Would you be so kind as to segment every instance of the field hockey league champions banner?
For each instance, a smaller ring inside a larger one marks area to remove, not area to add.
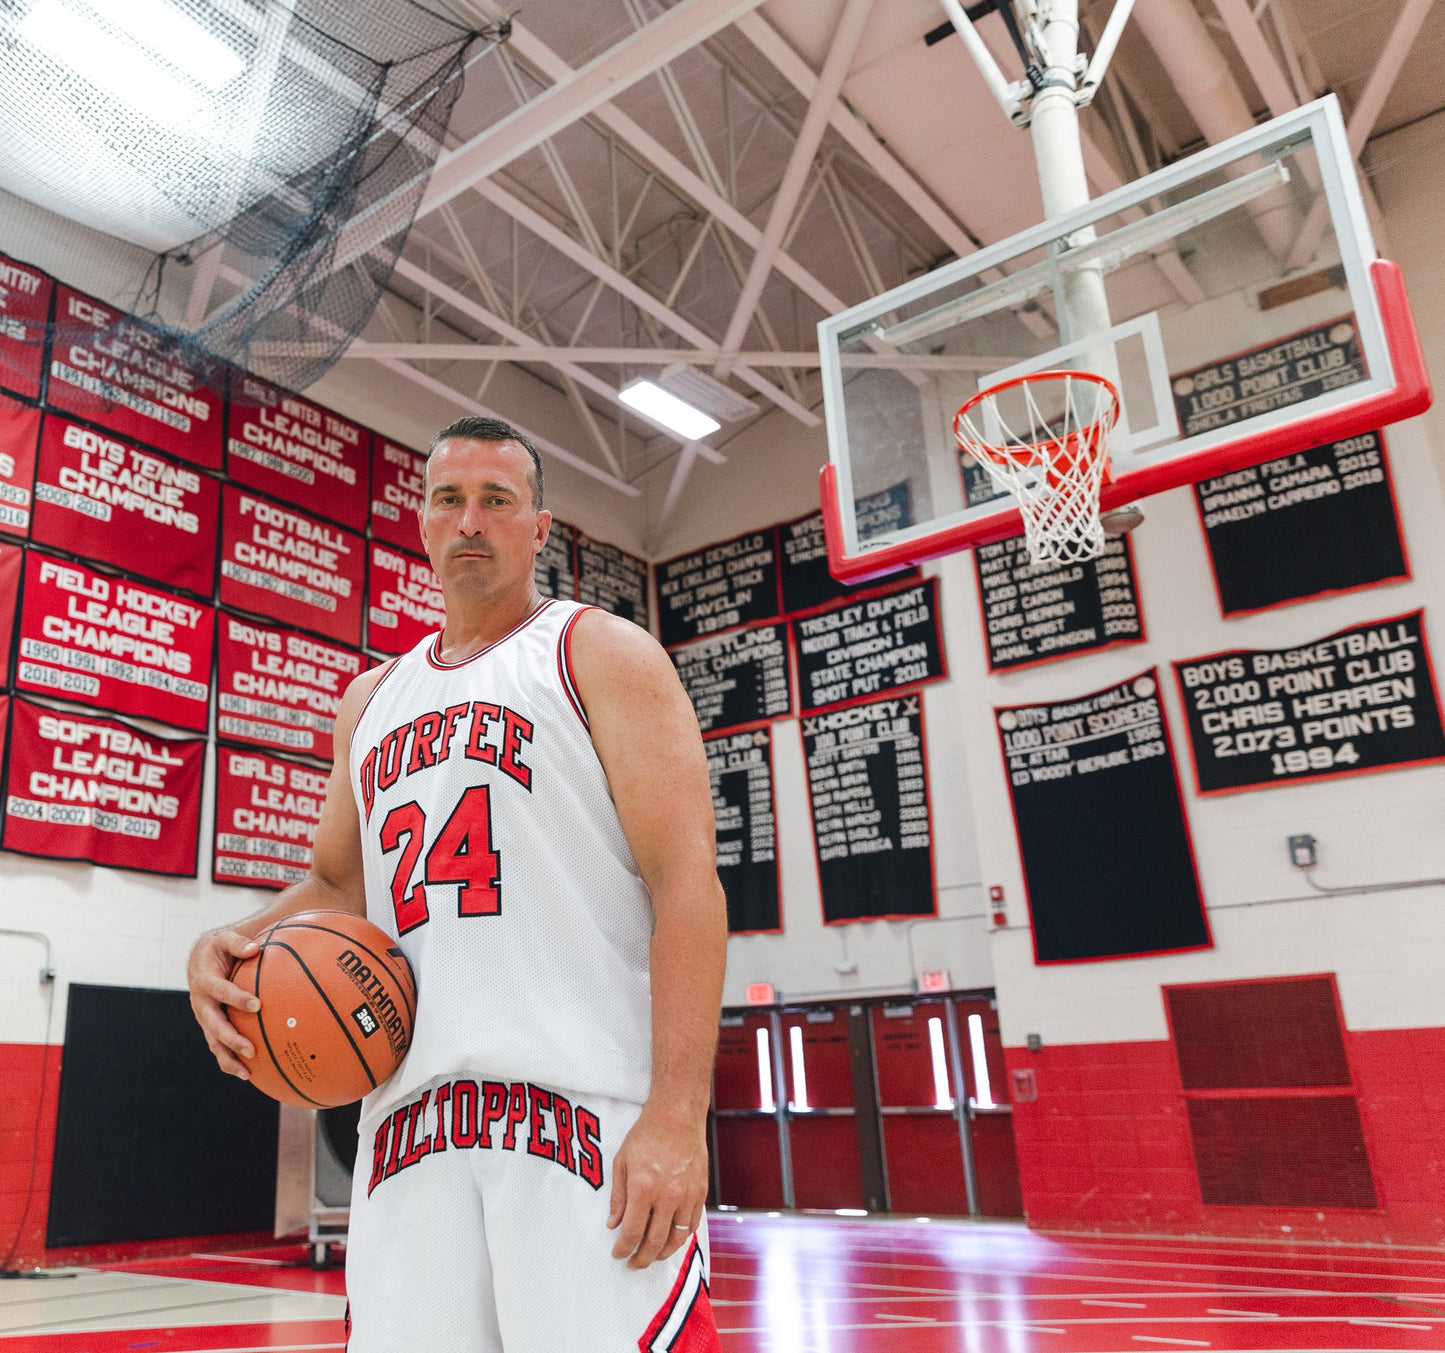
[[[15,677],[18,688],[124,714],[140,715],[182,728],[203,731],[207,728],[214,631],[213,607],[32,551],[27,561],[21,610],[19,657]]]
[[[227,470],[233,480],[359,531],[364,528],[369,515],[370,497],[368,484],[372,449],[370,432],[328,410],[252,376],[239,373],[233,375],[227,425]]]
[[[428,561],[372,541],[368,543],[368,646],[376,652],[394,656],[407,652],[423,639],[441,629],[445,623],[444,599],[439,582]]]
[[[196,875],[201,792],[206,744],[204,738],[166,738],[118,720],[57,711],[17,699],[10,701],[10,739],[5,791],[5,822],[0,846],[20,853],[185,877]]]
[[[209,469],[220,469],[221,460],[224,369],[217,363],[199,367],[179,358],[174,342],[139,320],[62,284],[58,289],[55,312],[55,338],[51,349],[47,401],[50,406],[101,424],[112,431]]]
[[[46,329],[54,287],[54,281],[39,270],[0,254],[0,386],[28,400],[39,399]]]
[[[216,883],[266,886],[279,889],[302,880],[310,869],[315,835],[329,779],[327,771],[279,757],[222,746],[218,748],[212,878]]]

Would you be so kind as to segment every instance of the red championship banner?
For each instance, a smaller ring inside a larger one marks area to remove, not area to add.
[[[10,678],[10,657],[15,619],[18,612],[19,590],[24,554],[19,545],[0,542],[0,686],[8,686]],[[4,720],[0,719],[0,730]]]
[[[227,485],[223,491],[219,598],[222,604],[263,615],[289,625],[316,631],[349,646],[360,647],[365,556],[362,536]]]
[[[209,691],[214,635],[214,608],[137,583],[106,575],[32,551],[25,573],[16,687],[126,714],[140,715],[184,728],[203,731],[208,727]]]
[[[212,876],[215,882],[283,888],[306,877],[311,864],[314,838],[330,776],[324,770],[254,751],[243,751],[222,746],[218,750],[215,804],[215,831]]]
[[[374,432],[369,527],[374,538],[408,549],[416,549],[420,542],[417,514],[422,505],[426,456],[392,442]]]
[[[427,560],[372,542],[369,547],[368,596],[368,648],[392,656],[407,652],[423,639],[441,629],[445,623],[444,601],[439,581]]]
[[[366,524],[369,497],[368,486],[371,433],[360,426],[287,391],[247,374],[233,375],[227,425],[227,466],[232,479],[359,530]]]
[[[0,395],[0,532],[23,536],[29,533],[32,511],[32,487],[34,479],[41,415],[38,409]]]
[[[0,254],[0,386],[31,400],[39,398],[46,328],[55,282],[45,273]]]
[[[207,596],[213,591],[215,551],[219,520],[219,483],[195,469],[73,421],[49,413],[42,428],[35,491],[33,539]]]
[[[218,619],[218,735],[244,743],[303,752],[329,762],[333,754],[332,740],[335,718],[345,689],[354,677],[370,665],[362,654],[289,630],[264,625],[224,613]]]
[[[166,738],[117,720],[56,711],[18,699],[12,702],[3,848],[29,855],[78,860],[160,874],[195,877],[201,795],[206,741],[198,738]]]
[[[58,289],[55,314],[56,334],[51,350],[47,404],[102,424],[113,431],[207,468],[220,469],[223,404],[219,363],[208,371],[197,370],[180,359],[173,342],[139,320],[61,284]]]

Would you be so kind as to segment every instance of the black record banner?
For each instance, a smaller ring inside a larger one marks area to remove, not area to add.
[[[1173,664],[1187,713],[1199,793],[1210,794],[1419,764],[1445,759],[1445,739],[1421,610],[1406,615],[1353,627],[1301,646],[1274,650],[1236,650]]]
[[[780,614],[776,536],[772,528],[750,533],[656,565],[661,642],[667,647]]]
[[[815,513],[777,526],[783,612],[790,615],[806,612],[867,589],[918,576],[916,566],[860,585],[851,586],[838,582],[829,571],[822,513]],[[867,540],[912,525],[913,517],[908,481],[855,501],[855,510],[860,538]]]
[[[766,728],[705,739],[717,834],[717,871],[726,896],[729,934],[775,932],[782,930],[772,765],[771,732]]]
[[[973,550],[991,671],[1010,670],[1083,652],[1097,651],[1121,643],[1141,641],[1145,638],[1128,536],[1107,536],[1103,555],[1083,563],[1031,565],[1023,537],[1017,536]]]
[[[1119,684],[1070,701],[995,710],[1006,763],[1030,913],[1036,962],[1041,964],[1119,958],[1211,947],[1210,936],[1154,668]]]
[[[705,639],[672,650],[670,654],[704,733],[766,721],[792,714],[790,656],[786,625],[773,621]]]
[[[809,794],[825,924],[937,914],[930,813],[924,758],[924,729],[920,694],[914,693],[802,718],[802,726]]]
[[[798,653],[801,708],[805,711],[946,677],[937,605],[937,580],[930,578],[911,586],[829,608],[812,616],[791,620]]]
[[[574,555],[576,574],[576,601],[593,605],[634,622],[644,628],[649,628],[648,587],[648,562],[616,547],[578,534]]]
[[[1235,615],[1409,577],[1382,433],[1370,431],[1345,440],[1323,444],[1283,458],[1203,481],[1194,490],[1205,532],[1223,614]]]
[[[579,533],[577,528],[553,518],[546,542],[534,561],[534,570],[536,585],[541,595],[566,600],[574,600],[577,593],[576,563],[574,553]]]

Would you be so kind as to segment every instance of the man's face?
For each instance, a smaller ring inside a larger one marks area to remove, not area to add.
[[[506,591],[532,576],[535,556],[545,542],[552,514],[534,511],[529,473],[532,463],[528,453],[518,443],[449,439],[439,444],[429,458],[426,475],[427,494],[418,519],[427,556],[446,590],[485,593]]]

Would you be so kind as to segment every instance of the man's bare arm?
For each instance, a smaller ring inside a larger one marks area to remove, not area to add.
[[[193,1012],[221,1069],[242,1079],[250,1079],[244,1060],[254,1056],[254,1047],[232,1024],[224,1008],[259,1009],[259,1001],[229,981],[236,960],[254,951],[253,937],[285,917],[307,910],[330,909],[366,914],[360,855],[360,823],[349,779],[349,752],[352,729],[367,698],[386,669],[385,665],[356,677],[342,698],[333,736],[334,764],[314,841],[312,867],[306,878],[282,891],[269,906],[229,926],[206,932],[198,938],[188,959],[187,974]]]
[[[650,950],[653,1048],[651,1089],[642,1114],[618,1151],[613,1167],[611,1224],[619,1231],[613,1254],[638,1268],[674,1252],[700,1223],[708,1184],[706,1126],[726,952],[726,909],[716,870],[713,808],[705,755],[695,715],[669,659],[653,638],[630,622],[591,610],[575,624],[571,651],[574,673],[623,829],[650,893],[656,922]]]

